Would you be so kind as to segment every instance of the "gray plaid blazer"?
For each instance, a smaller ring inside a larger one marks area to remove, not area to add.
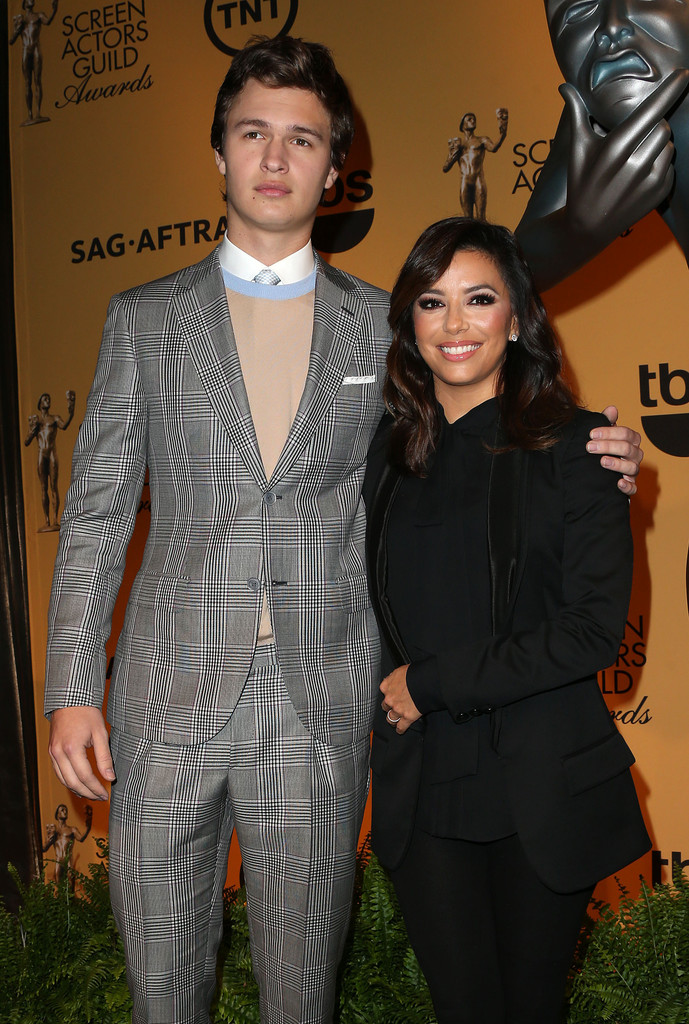
[[[69,705],[102,705],[106,671],[105,646],[147,467],[150,481],[151,524],[141,567],[132,586],[116,653],[108,705],[109,722],[131,734],[183,745],[203,741],[222,729],[237,702],[252,662],[264,591],[268,599],[280,661],[289,695],[305,727],[317,738],[331,744],[348,743],[369,733],[379,677],[379,640],[367,587],[365,563],[365,516],[361,492],[367,449],[382,412],[381,388],[388,343],[388,294],[318,261],[312,346],[305,388],[293,426],[270,481],[265,477],[238,359],[217,251],[196,265],[112,298],[95,376],[73,457],[72,482],[65,501],[50,605],[45,711]]]

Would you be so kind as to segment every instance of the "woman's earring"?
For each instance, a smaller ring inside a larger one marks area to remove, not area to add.
[[[509,339],[511,342],[515,342],[519,339],[517,334],[513,332],[510,336]]]

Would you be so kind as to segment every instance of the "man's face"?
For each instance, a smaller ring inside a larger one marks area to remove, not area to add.
[[[338,175],[331,163],[331,128],[329,115],[317,97],[309,91],[295,88],[271,88],[251,78],[236,98],[228,114],[223,153],[216,152],[217,167],[225,177],[228,209],[228,235],[235,244],[259,258],[266,245],[285,243],[285,255],[307,243],[323,191],[334,183]]]
[[[565,80],[576,87],[593,117],[607,129],[619,123],[676,68],[689,68],[689,7],[686,0],[546,0],[546,11],[554,51]]]

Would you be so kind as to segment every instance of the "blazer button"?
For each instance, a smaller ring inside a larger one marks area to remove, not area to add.
[[[247,585],[250,590],[256,592],[260,590],[262,586],[260,579],[254,578],[249,578],[247,581]]]
[[[274,493],[276,492],[268,491],[263,495],[263,500],[265,504],[270,505],[275,504],[277,500],[277,495]]]

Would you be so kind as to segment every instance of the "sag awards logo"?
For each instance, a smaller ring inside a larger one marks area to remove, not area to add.
[[[148,35],[145,0],[119,0],[99,7],[91,7],[75,13],[64,14],[61,19],[61,61],[67,69],[70,80],[54,104],[57,109],[92,101],[112,98],[149,89],[154,82],[143,54]],[[54,21],[58,12],[59,0],[50,0],[50,11],[37,9],[35,0],[23,0],[21,10],[14,17],[10,46],[21,40],[25,99],[28,115],[23,125],[40,124],[50,119],[42,113],[43,89],[43,70],[42,35]]]
[[[522,142],[516,143],[513,147],[513,165],[518,171],[512,190],[512,196],[519,190],[526,189],[531,193],[535,186],[543,166],[550,151],[552,140],[538,139],[530,143]]]
[[[227,55],[233,56],[242,49],[251,36],[258,33],[274,37],[288,34],[295,20],[298,9],[298,0],[206,0],[204,11],[204,22],[207,34],[214,46]]]
[[[149,67],[143,56],[143,47],[148,38],[145,1],[134,2],[122,1],[83,10],[75,15],[65,15],[62,20],[62,33],[64,40],[61,58],[69,67],[73,81],[64,88],[62,99],[54,105],[59,109],[74,104],[114,97],[149,89],[153,83]]]
[[[598,673],[599,684],[602,693],[612,701],[628,701],[634,687],[647,660],[644,616],[640,614],[634,622],[630,617],[626,622],[624,638],[620,646],[615,664]],[[614,708],[610,712],[614,720],[621,725],[648,725],[653,717],[647,696],[636,693],[631,701],[635,706],[624,709]]]

